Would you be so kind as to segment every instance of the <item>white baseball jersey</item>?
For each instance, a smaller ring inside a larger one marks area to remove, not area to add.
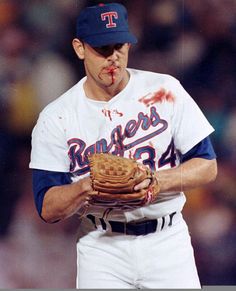
[[[86,76],[68,91],[46,107],[41,113],[32,134],[32,148],[30,168],[52,171],[71,173],[73,182],[89,175],[88,155],[95,152],[106,152],[131,158],[143,163],[154,170],[160,170],[178,166],[180,162],[178,153],[184,154],[208,135],[214,130],[205,117],[195,102],[174,77],[168,75],[132,69],[128,69],[130,76],[130,80],[124,89],[108,102],[92,100],[86,97],[83,87]],[[111,210],[108,215],[110,220],[130,221],[136,219],[161,217],[175,211],[181,211],[186,200],[183,192],[160,194],[157,203],[139,208],[131,211]],[[107,209],[95,207],[89,207],[89,213],[102,218]]]

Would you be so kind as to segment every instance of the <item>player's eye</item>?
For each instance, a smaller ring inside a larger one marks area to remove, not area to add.
[[[103,56],[108,56],[112,54],[113,53],[113,49],[112,46],[106,45],[107,46],[95,47],[94,48],[95,51]]]
[[[99,47],[94,47],[94,50],[98,53],[105,57],[107,57],[113,54],[114,52],[114,50],[119,50],[125,45],[121,43],[117,43],[119,44],[111,45],[107,45]]]
[[[124,43],[119,43],[115,45],[114,48],[116,50],[120,50],[124,45]]]

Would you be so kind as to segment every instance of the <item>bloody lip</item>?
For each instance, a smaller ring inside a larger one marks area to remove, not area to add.
[[[115,72],[117,69],[117,67],[111,66],[112,67],[107,67],[106,69],[107,73],[111,73],[111,74]]]
[[[106,73],[110,75],[112,80],[111,83],[112,84],[116,83],[115,82],[115,75],[118,68],[115,66],[110,66],[105,68]]]
[[[102,81],[103,78],[102,77],[103,74],[109,76],[111,79],[111,84],[112,86],[115,82],[116,78],[116,74],[119,68],[119,67],[112,65],[110,66],[104,67],[100,74],[99,73],[99,77]]]

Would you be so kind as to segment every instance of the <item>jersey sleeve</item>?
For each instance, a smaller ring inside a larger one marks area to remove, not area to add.
[[[72,183],[71,182],[71,173],[56,172],[41,170],[33,169],[32,174],[33,186],[33,190],[35,205],[39,215],[42,218],[41,214],[44,197],[49,188],[53,187],[54,186],[60,186],[68,184]]]
[[[30,168],[44,170],[60,172],[69,172],[68,146],[67,146],[64,129],[60,119],[53,116],[48,116],[47,114],[41,113],[37,122],[32,132],[32,141],[31,158],[29,166]]]
[[[180,156],[180,160],[182,164],[183,163],[193,158],[201,158],[209,160],[216,159],[216,155],[212,144],[209,136],[208,136],[196,145],[190,150],[186,153]]]
[[[172,87],[173,93],[176,97],[175,105],[173,110],[172,125],[172,132],[174,139],[175,147],[179,150],[181,154],[185,154],[192,148],[202,140],[212,133],[214,130],[208,121],[199,107],[193,99],[182,86],[179,81],[175,80]]]

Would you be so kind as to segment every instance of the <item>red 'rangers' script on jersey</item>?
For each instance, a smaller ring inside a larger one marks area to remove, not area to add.
[[[139,112],[136,120],[134,119],[129,120],[123,128],[121,124],[117,126],[111,132],[109,141],[104,138],[100,139],[95,143],[91,145],[86,145],[86,142],[81,139],[77,138],[70,139],[68,142],[69,147],[70,167],[71,172],[76,172],[77,175],[82,175],[89,171],[88,162],[88,155],[93,153],[106,152],[111,153],[117,155],[123,156],[125,151],[129,150],[134,147],[160,134],[167,129],[168,125],[167,120],[161,119],[154,106],[150,107],[150,112],[149,116],[143,112]],[[139,137],[142,130],[144,134],[143,134],[137,139],[129,143],[129,138],[134,137],[139,130]],[[153,131],[149,132],[144,132],[153,127]]]

